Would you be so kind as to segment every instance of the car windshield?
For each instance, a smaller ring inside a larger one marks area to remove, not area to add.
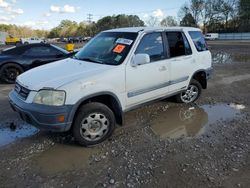
[[[122,63],[126,57],[130,50],[138,34],[137,33],[121,32],[103,32],[99,34],[89,42],[87,43],[85,47],[78,52],[73,58],[77,59],[91,62],[96,63],[106,64],[113,65],[118,65]]]

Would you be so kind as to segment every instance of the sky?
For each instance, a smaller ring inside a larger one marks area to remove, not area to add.
[[[146,21],[151,15],[156,17],[160,20],[167,16],[172,16],[177,17],[179,9],[187,0],[149,0],[145,1],[141,0],[75,0],[0,0],[0,23],[9,24],[13,24],[30,27],[34,29],[44,29],[48,30],[58,25],[61,20],[67,19],[78,22],[87,21],[88,14],[92,14],[92,21],[96,21],[104,16],[122,14],[134,14],[139,16],[142,20]]]

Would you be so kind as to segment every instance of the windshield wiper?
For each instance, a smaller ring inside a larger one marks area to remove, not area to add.
[[[75,59],[80,60],[77,56],[76,58],[76,55],[73,55],[71,58]]]
[[[93,58],[87,57],[85,58],[76,58],[79,60],[92,62],[96,63],[103,64],[103,62],[99,60]]]

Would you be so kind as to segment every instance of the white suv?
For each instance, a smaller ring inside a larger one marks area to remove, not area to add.
[[[168,97],[175,95],[178,102],[189,103],[194,102],[200,96],[202,89],[206,89],[207,85],[207,80],[211,74],[211,55],[208,49],[205,41],[199,29],[193,28],[178,27],[172,28],[142,28],[124,28],[105,31],[100,33],[89,42],[72,58],[70,58],[36,68],[26,72],[18,77],[16,83],[15,88],[10,92],[9,97],[10,103],[14,110],[18,112],[23,120],[42,129],[62,132],[72,130],[75,138],[80,144],[85,146],[100,143],[111,135],[114,129],[116,124],[122,124],[123,120],[123,113],[151,101]]]

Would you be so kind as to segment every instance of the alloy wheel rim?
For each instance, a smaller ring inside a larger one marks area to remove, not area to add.
[[[190,103],[194,101],[196,101],[194,100],[198,97],[199,91],[198,87],[194,85],[189,85],[187,90],[185,92],[181,93],[181,100],[185,103]]]
[[[6,81],[11,82],[13,82],[17,79],[16,78],[20,73],[20,72],[17,68],[13,67],[8,67],[4,70],[3,74]]]

